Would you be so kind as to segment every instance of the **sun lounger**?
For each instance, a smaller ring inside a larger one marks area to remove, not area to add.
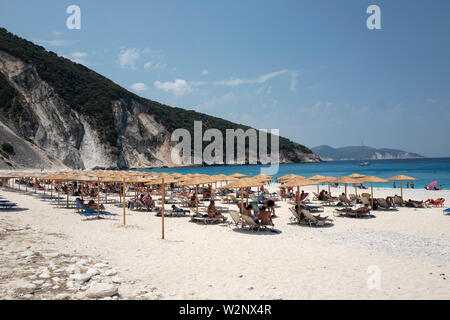
[[[364,205],[371,206],[371,203],[370,198],[366,197],[367,196],[362,196],[361,199],[362,204]]]
[[[327,218],[326,220],[320,220],[315,217],[311,212],[307,210],[301,209],[301,211],[305,218],[304,219],[308,222],[310,226],[324,226],[331,223],[332,220]]]
[[[263,230],[267,230],[270,228],[274,229],[272,224],[260,224],[255,222],[251,217],[243,215],[242,218],[244,221],[244,228],[246,225],[248,229],[251,230],[257,230],[255,231]]]
[[[429,204],[433,207],[443,207],[444,205],[445,199],[441,198],[443,199],[440,199],[436,201],[430,201]]]
[[[446,208],[448,209],[444,209],[443,211],[445,215],[450,215],[450,208]]]
[[[377,198],[377,204],[379,209],[386,210],[397,210],[397,208],[391,206],[387,203],[386,199],[382,198]]]
[[[17,204],[16,203],[6,202],[1,202],[0,205],[0,209],[11,209],[17,207]]]
[[[222,219],[220,218],[215,218],[205,217],[196,215],[192,215],[194,216],[191,216],[191,221],[194,222],[198,222],[206,224],[217,224],[222,222]]]
[[[347,209],[346,212],[338,211],[336,208],[333,212],[334,216],[343,217],[359,218],[363,217],[374,216],[370,214],[370,211],[363,213],[354,212],[357,210],[355,210]]]

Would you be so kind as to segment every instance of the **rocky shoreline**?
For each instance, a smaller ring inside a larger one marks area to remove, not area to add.
[[[157,287],[147,286],[137,296],[123,296],[120,291],[121,284],[127,283],[133,285],[129,281],[122,279],[118,273],[108,261],[100,260],[86,256],[79,255],[73,252],[59,252],[55,249],[50,247],[51,243],[43,239],[53,236],[64,237],[60,234],[43,234],[29,226],[15,226],[1,218],[0,223],[0,240],[2,244],[2,250],[0,250],[0,299],[5,300],[15,299],[20,300],[68,300],[91,299],[113,300],[128,299],[160,299],[164,297],[159,293]]]

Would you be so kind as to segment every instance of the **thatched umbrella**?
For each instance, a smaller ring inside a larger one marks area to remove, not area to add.
[[[198,215],[198,185],[208,183],[209,179],[205,177],[199,176],[198,176],[178,183],[179,186],[195,186],[195,192],[196,200],[195,198],[196,204],[196,215]]]
[[[237,173],[233,173],[235,174],[231,174],[230,177],[236,178],[238,179],[248,177],[248,175]]]
[[[162,204],[161,208],[162,234],[162,239],[164,239],[164,225],[165,195],[165,189],[166,183],[170,183],[178,181],[176,179],[176,178],[168,174],[162,174],[158,177],[153,179],[149,182],[146,183],[146,185],[161,185],[162,189]]]
[[[315,175],[307,179],[312,180],[321,180],[327,177],[320,175]],[[319,195],[319,187],[320,181],[317,185],[317,192]]]
[[[319,183],[308,179],[299,178],[290,179],[290,180],[284,184],[289,187],[297,187],[297,203],[300,208],[300,201],[301,203],[300,194],[300,187],[303,186],[315,185]]]
[[[365,182],[370,182],[371,184],[371,208],[373,211],[373,203],[374,199],[373,194],[373,183],[379,183],[388,182],[388,180],[386,179],[381,178],[374,176],[367,176],[360,178]]]
[[[401,191],[401,197],[403,201],[403,196],[402,181],[411,181],[416,180],[415,178],[404,175],[399,175],[386,179],[389,181],[400,181]]]
[[[241,217],[243,214],[243,210],[244,192],[244,188],[259,187],[264,185],[264,183],[260,181],[252,179],[253,178],[243,178],[245,179],[240,179],[236,181],[230,183],[222,187],[223,188],[236,188],[236,189],[240,188],[241,190],[241,211],[240,209]]]
[[[355,178],[357,179],[366,177],[367,176],[357,173],[353,173],[355,174],[351,174],[346,177]],[[357,192],[357,187],[355,183],[354,185],[355,189],[355,193],[356,197],[358,195]]]

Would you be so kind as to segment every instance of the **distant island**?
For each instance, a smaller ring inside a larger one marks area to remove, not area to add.
[[[322,145],[310,149],[316,154],[319,155],[321,159],[326,161],[339,160],[364,160],[387,159],[402,159],[425,158],[422,155],[415,153],[394,149],[382,148],[378,149],[365,146],[351,146],[336,148],[326,145]]]

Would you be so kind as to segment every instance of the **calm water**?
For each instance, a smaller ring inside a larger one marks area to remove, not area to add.
[[[425,159],[384,160],[371,160],[369,166],[359,166],[359,161],[332,161],[320,163],[282,164],[279,166],[279,170],[275,177],[291,173],[309,177],[318,174],[326,176],[336,176],[348,175],[354,173],[358,173],[366,175],[374,175],[379,177],[386,178],[401,174],[416,177],[415,188],[423,188],[425,184],[429,184],[432,181],[438,181],[438,188],[440,184],[446,189],[450,189],[450,158],[427,158]],[[203,167],[176,168],[168,169],[149,169],[144,171],[167,172],[176,172],[184,174],[193,173],[210,174],[224,174],[228,175],[237,172],[251,176],[259,174],[263,165],[246,165],[242,166],[225,166]],[[392,183],[378,183],[376,186],[392,187]]]

